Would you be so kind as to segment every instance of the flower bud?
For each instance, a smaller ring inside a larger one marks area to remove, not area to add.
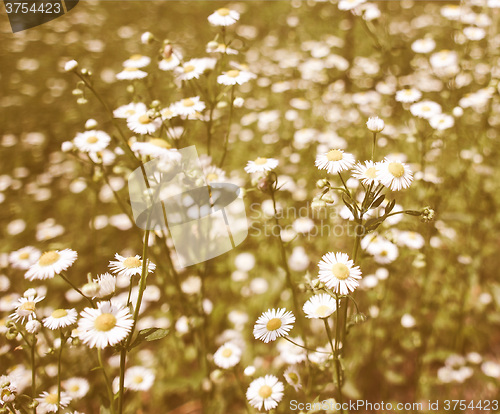
[[[236,97],[233,102],[234,107],[239,108],[241,108],[244,104],[244,99],[240,97]]]
[[[23,297],[26,298],[30,297],[31,296],[35,296],[37,295],[37,291],[33,288],[29,288],[31,289],[27,289],[23,294]]]
[[[91,283],[86,283],[82,288],[82,292],[87,296],[92,297],[96,296],[100,289],[100,287],[98,283],[90,282]]]
[[[366,124],[368,129],[373,132],[380,132],[384,129],[385,125],[384,121],[378,117],[370,117],[367,122]]]
[[[85,129],[90,130],[94,129],[96,128],[98,124],[96,120],[94,119],[88,119],[85,124]]]
[[[173,49],[171,45],[167,43],[164,47],[162,53],[163,57],[166,59],[170,58],[173,52]]]
[[[34,319],[35,320],[31,320],[26,323],[26,331],[32,334],[36,334],[40,331],[41,327],[41,323],[38,320]]]
[[[149,44],[153,42],[154,40],[154,35],[150,32],[144,32],[141,36],[141,40],[142,44]]]
[[[316,182],[316,186],[320,189],[324,188],[325,187],[330,183],[327,182],[329,181],[325,179],[321,179]]]
[[[78,62],[75,60],[71,60],[67,62],[66,61],[64,68],[65,71],[68,72],[74,71],[78,66]]]
[[[367,316],[365,314],[361,313],[357,313],[352,316],[352,322],[355,324],[359,324],[363,323],[367,320]]]

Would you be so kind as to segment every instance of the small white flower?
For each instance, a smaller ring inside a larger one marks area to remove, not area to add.
[[[34,319],[28,321],[25,326],[27,332],[33,334],[37,334],[40,330],[42,325],[38,320]]]
[[[116,289],[116,277],[108,273],[105,273],[100,275],[92,281],[98,286],[98,290],[95,294],[95,297],[104,298],[114,293]]]
[[[100,152],[107,148],[111,140],[111,138],[106,132],[102,131],[94,130],[86,131],[82,133],[78,133],[74,140],[74,144],[80,151],[84,152],[93,153]]]
[[[172,149],[170,144],[165,140],[161,138],[152,138],[145,142],[136,142],[131,145],[131,150],[145,156],[158,157],[163,156],[179,160],[181,159],[181,155],[177,149]]]
[[[155,376],[154,372],[150,369],[144,367],[138,366],[134,366],[129,368],[128,368],[125,374],[124,384],[125,388],[130,389],[134,391],[146,391],[150,389],[154,384]]]
[[[64,408],[68,406],[73,399],[65,392],[61,392],[60,399],[59,399],[57,391],[49,393],[45,391],[46,392],[41,393],[37,399],[36,397],[36,401],[38,401],[37,412],[46,413],[54,412],[58,412],[60,407]]]
[[[160,118],[153,119],[145,112],[143,113],[137,113],[127,118],[127,127],[132,131],[136,133],[144,135],[147,134],[151,135],[160,128],[162,122]]]
[[[259,157],[252,161],[248,161],[247,166],[243,169],[248,173],[259,173],[273,170],[279,163],[277,159],[271,158],[265,158]]]
[[[441,50],[441,51],[433,54],[429,59],[432,67],[437,69],[444,68],[456,65],[458,61],[458,55],[455,51],[445,50]]]
[[[433,51],[436,46],[436,45],[435,41],[431,38],[425,38],[423,39],[419,39],[414,41],[411,46],[412,50],[416,53],[422,53],[424,54]]]
[[[429,119],[429,123],[431,127],[437,130],[444,130],[450,128],[454,126],[454,119],[452,116],[444,114],[438,114],[433,116]]]
[[[120,80],[132,80],[141,79],[145,78],[148,74],[145,72],[137,68],[132,66],[133,67],[125,67],[122,71],[117,74],[116,73],[116,78]]]
[[[239,13],[233,10],[226,8],[220,8],[210,15],[208,18],[209,23],[215,26],[228,26],[232,25],[238,21],[240,17]]]
[[[426,100],[428,101],[423,101],[413,104],[410,108],[410,112],[415,116],[422,118],[429,119],[433,116],[442,112],[441,106],[435,102]]]
[[[88,380],[84,378],[77,377],[73,377],[66,380],[61,383],[64,389],[69,396],[74,399],[80,399],[86,396],[90,388]]]
[[[413,173],[407,164],[398,161],[392,160],[386,158],[384,161],[378,164],[379,165],[377,177],[383,185],[389,188],[393,191],[399,191],[408,188],[411,184],[413,180]]]
[[[288,384],[289,384],[298,392],[302,387],[301,379],[297,369],[295,366],[289,366],[285,371],[284,373],[284,377]]]
[[[175,68],[180,64],[180,59],[175,55],[177,54],[172,54],[168,57],[165,57],[160,61],[158,65],[160,70],[167,71],[173,70]]]
[[[241,85],[247,82],[252,79],[256,78],[256,75],[252,73],[247,71],[232,69],[217,77],[217,83],[225,85],[237,85],[235,84]]]
[[[358,162],[354,167],[352,171],[352,176],[361,181],[363,184],[367,186],[372,184],[376,185],[380,182],[377,178],[378,164],[371,161],[365,161],[364,165]]]
[[[110,302],[98,302],[97,309],[91,308],[86,308],[81,312],[77,330],[79,338],[90,347],[104,348],[110,345],[112,346],[117,344],[127,337],[131,330],[133,323],[132,315],[130,313],[129,309],[124,307],[115,305]]]
[[[361,272],[359,266],[354,266],[354,262],[350,260],[348,255],[344,253],[337,253],[329,252],[323,256],[318,265],[319,267],[319,279],[330,289],[342,295],[346,295],[350,292],[354,291],[359,285],[358,279],[361,279]]]
[[[146,105],[143,103],[132,103],[125,105],[121,106],[113,111],[113,114],[115,118],[121,118],[126,119],[138,113],[144,113],[148,110],[147,109]]]
[[[330,295],[326,293],[322,293],[324,294],[319,294],[312,297],[303,305],[303,310],[307,318],[317,319],[320,318],[325,318],[331,315],[336,309],[336,302],[334,298]]]
[[[43,320],[43,325],[49,329],[55,330],[73,325],[77,319],[77,313],[75,309],[58,309],[53,311],[51,315]]]
[[[123,66],[126,68],[142,68],[150,64],[151,60],[151,58],[139,54],[135,54],[130,57],[130,58],[123,62]]]
[[[288,312],[283,308],[279,309],[270,309],[262,314],[255,323],[253,333],[255,338],[263,341],[266,343],[273,341],[280,337],[287,336],[289,331],[292,329],[295,321],[295,317],[292,312],[288,311]]]
[[[405,88],[407,89],[403,89],[396,92],[396,101],[406,103],[412,103],[417,101],[421,98],[422,94],[420,91],[414,88]]]
[[[25,270],[35,263],[41,256],[41,252],[37,249],[31,246],[27,246],[20,249],[9,254],[9,262],[11,263],[12,267]]]
[[[198,79],[204,72],[207,68],[205,60],[201,59],[192,59],[175,68],[175,72],[180,80],[184,81],[194,79]]]
[[[362,4],[366,2],[366,0],[341,0],[338,5],[339,10],[351,10]]]
[[[247,390],[246,395],[250,405],[261,411],[263,407],[267,411],[276,408],[283,397],[284,386],[283,383],[278,380],[278,378],[272,375],[265,375],[267,376],[255,379],[249,386]]]
[[[384,121],[378,117],[370,117],[367,122],[366,124],[368,129],[373,132],[380,132],[384,129],[385,125]]]
[[[182,116],[189,116],[197,114],[195,113],[200,113],[204,110],[206,106],[204,102],[200,101],[200,97],[196,96],[196,97],[187,98],[177,102],[173,104],[173,108],[174,112]]]
[[[225,369],[231,368],[238,364],[241,358],[242,352],[241,348],[231,342],[227,342],[217,350],[214,355],[214,363],[219,367]]]
[[[17,302],[15,305],[15,312],[9,316],[14,320],[14,321],[24,323],[26,318],[29,321],[36,319],[36,304],[41,301],[46,297],[44,296],[38,296],[34,295],[32,296],[22,297],[18,298]]]
[[[144,44],[149,44],[153,42],[154,40],[154,36],[151,32],[147,31],[149,32],[144,32],[141,36],[141,43]]]
[[[56,275],[69,268],[77,258],[77,252],[70,249],[65,249],[60,251],[56,250],[45,252],[41,255],[37,262],[32,265],[25,274],[25,278],[31,281],[36,279],[43,280],[52,278]]]
[[[348,153],[344,153],[344,151],[340,149],[333,149],[328,152],[317,156],[315,162],[316,167],[321,170],[327,170],[329,174],[334,174],[339,173],[343,171],[351,169],[355,163],[355,159],[353,155]]]
[[[71,60],[67,62],[66,61],[64,68],[65,71],[68,72],[75,70],[78,66],[78,62],[75,60]]]
[[[143,263],[143,261],[139,255],[132,256],[128,257],[124,257],[118,254],[115,254],[116,261],[110,261],[109,266],[113,273],[119,275],[123,275],[129,277],[136,275],[141,275]],[[148,264],[147,267],[148,273],[152,273],[155,270],[156,266],[155,264],[148,260]]]

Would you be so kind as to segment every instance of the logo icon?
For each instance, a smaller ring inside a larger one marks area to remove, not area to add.
[[[55,19],[63,15],[71,10],[78,4],[79,0],[3,0],[11,26],[13,34],[14,33],[29,29],[40,25]]]
[[[248,233],[248,224],[240,187],[231,183],[207,183],[195,146],[190,146],[182,149],[169,151],[171,155],[156,158],[136,169],[129,177],[128,182],[130,201],[135,222],[138,227],[149,230],[168,230],[172,238],[180,266],[185,267],[206,261],[232,249],[244,241]]]

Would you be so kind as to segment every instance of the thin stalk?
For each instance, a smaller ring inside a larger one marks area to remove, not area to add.
[[[374,161],[374,156],[376,143],[377,133],[375,132],[373,132],[373,139],[372,146],[372,150],[371,159],[373,163]]]
[[[334,360],[336,375],[332,372],[333,381],[337,383],[337,387],[339,392],[339,399],[341,410],[341,414],[343,414],[343,410],[342,406],[343,402],[342,385],[340,371],[341,367],[340,366],[340,362],[338,358],[338,348],[337,341],[335,341],[335,347],[333,343],[332,333],[328,323],[327,318],[323,319],[325,327],[331,348],[334,355]],[[337,310],[337,322],[338,320],[338,308]]]
[[[71,282],[69,278],[67,278],[63,273],[59,273],[60,277],[67,283],[77,292],[89,302],[92,307],[95,307],[94,303],[91,298],[90,298],[83,293],[78,287]]]
[[[110,409],[112,414],[114,413],[114,406],[113,402],[114,398],[114,394],[112,390],[110,381],[105,369],[102,358],[101,350],[99,347],[97,350],[98,354],[98,358],[99,366],[103,374],[105,380],[106,386],[108,393],[108,397],[110,401]]]
[[[231,90],[230,99],[230,107],[228,121],[227,130],[225,139],[224,143],[223,154],[218,168],[222,168],[223,165],[227,154],[228,140],[229,140],[230,130],[233,115],[234,103],[233,105],[234,99],[234,92],[235,86],[232,86]]]
[[[57,384],[57,401],[58,405],[57,412],[58,414],[60,412],[60,408],[61,388],[61,373],[62,357],[65,339],[62,329],[60,329],[60,346],[58,356],[58,363]]]
[[[30,346],[31,359],[32,377],[32,395],[33,401],[36,397],[36,358],[36,348],[37,339],[35,334],[33,334],[33,340]],[[36,414],[36,407],[33,407],[33,414]]]
[[[317,353],[321,353],[325,354],[332,355],[330,352],[320,351],[303,346],[292,340],[287,337],[283,337],[283,339],[284,339],[296,346],[311,352]]]

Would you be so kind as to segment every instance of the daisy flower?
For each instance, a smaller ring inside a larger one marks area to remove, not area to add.
[[[213,42],[210,42],[207,46],[206,51],[209,53],[218,53],[237,55],[238,51],[229,47],[223,43],[220,43],[214,42],[213,46],[211,43]]]
[[[433,117],[435,115],[440,114],[442,110],[439,104],[432,101],[425,100],[427,101],[423,101],[416,103],[412,104],[410,108],[410,112],[415,116],[426,119]]]
[[[394,262],[397,258],[399,254],[399,250],[397,246],[389,241],[387,240],[383,243],[382,243],[378,251],[374,256],[375,261],[380,264],[386,264]]]
[[[433,116],[429,119],[429,123],[431,127],[437,130],[444,130],[450,128],[454,126],[454,119],[452,116],[444,114],[438,114]]]
[[[113,111],[113,114],[115,118],[120,118],[125,119],[129,117],[138,113],[145,113],[147,110],[147,106],[143,103],[129,103],[131,104],[123,105]]]
[[[338,5],[339,10],[351,10],[362,4],[366,2],[366,0],[341,0]]]
[[[220,8],[210,15],[208,18],[209,23],[215,26],[228,26],[232,25],[238,21],[240,17],[240,15],[237,11],[231,10],[227,8]]]
[[[226,342],[215,352],[214,357],[214,362],[217,366],[221,368],[226,369],[233,367],[239,363],[241,358],[242,352],[241,348],[234,344],[230,342]]]
[[[250,405],[260,410],[263,408],[267,411],[276,408],[283,397],[284,386],[283,383],[278,380],[278,378],[272,375],[265,375],[267,376],[255,379],[249,386],[247,390],[246,395]]]
[[[118,80],[132,80],[141,79],[145,78],[148,74],[145,72],[135,67],[125,67],[122,71],[115,75]]]
[[[428,53],[434,50],[436,46],[436,42],[431,38],[425,38],[423,39],[418,39],[413,42],[411,46],[412,50],[416,53],[424,53],[422,54]]]
[[[175,68],[175,72],[180,80],[184,81],[194,79],[198,79],[203,72],[207,69],[205,60],[200,59],[192,59]]]
[[[131,145],[131,150],[145,156],[158,157],[162,156],[176,158],[180,159],[181,155],[177,149],[172,149],[171,145],[165,140],[161,138],[152,138],[145,142],[136,142]]]
[[[339,173],[343,171],[351,169],[355,163],[355,159],[353,155],[348,153],[344,153],[344,151],[340,149],[333,149],[328,152],[317,156],[315,162],[316,167],[321,170],[326,169],[328,173],[333,174]]]
[[[247,166],[243,169],[248,173],[258,173],[263,172],[270,171],[277,167],[279,163],[277,159],[271,158],[265,158],[259,157],[253,161],[248,161]]]
[[[27,246],[20,249],[9,254],[9,262],[11,263],[12,267],[25,270],[29,268],[32,265],[40,258],[41,252],[37,249],[31,246]]]
[[[289,331],[292,329],[295,321],[295,317],[291,311],[287,312],[285,308],[279,309],[270,309],[262,314],[255,323],[253,333],[255,338],[263,341],[267,343],[271,341],[275,341],[277,338],[287,336]]]
[[[100,275],[92,281],[98,285],[98,291],[95,295],[95,297],[102,298],[111,295],[115,292],[116,288],[116,277],[108,273],[105,273]]]
[[[225,171],[215,166],[211,165],[207,167],[203,169],[203,170],[207,183],[218,182],[225,182],[226,180],[226,175]]]
[[[366,123],[367,128],[371,131],[374,132],[380,132],[384,129],[385,125],[384,121],[377,116],[373,117],[370,117]]]
[[[167,71],[173,70],[175,68],[180,64],[180,60],[175,54],[171,54],[169,57],[165,57],[160,61],[158,65],[160,70]]]
[[[385,161],[378,164],[378,168],[377,177],[384,186],[389,188],[393,191],[399,191],[407,188],[410,186],[413,179],[412,171],[407,164],[397,161],[392,161],[386,158]]]
[[[284,375],[284,377],[288,384],[290,385],[298,392],[302,387],[301,379],[297,369],[295,366],[290,366],[285,370]]]
[[[17,322],[24,323],[26,318],[29,322],[30,321],[36,318],[36,304],[41,301],[46,297],[44,296],[31,295],[26,297],[20,297],[15,305],[15,312],[10,315],[10,318]]]
[[[189,116],[198,113],[202,112],[205,108],[205,102],[200,101],[200,97],[196,96],[196,97],[187,98],[177,102],[173,106],[174,112],[182,116]]]
[[[58,412],[60,407],[64,408],[68,406],[72,399],[67,393],[61,391],[60,400],[59,400],[57,391],[49,393],[45,391],[35,400],[38,401],[37,412],[46,413],[54,412]]]
[[[414,88],[405,88],[407,89],[403,89],[396,92],[396,101],[406,103],[412,103],[417,101],[421,98],[422,94],[420,91]]]
[[[112,346],[117,344],[127,337],[131,330],[133,323],[132,315],[130,313],[129,309],[124,307],[115,305],[110,302],[98,302],[97,309],[91,308],[86,308],[80,313],[81,318],[78,323],[78,335],[81,340],[91,348],[97,347],[102,349],[110,345]]]
[[[30,266],[28,270],[25,274],[25,278],[31,281],[37,279],[41,280],[50,279],[66,270],[74,263],[77,258],[77,252],[70,249],[66,249],[62,250],[55,250],[44,252],[37,261],[37,262]]]
[[[130,277],[141,274],[142,270],[143,261],[139,255],[124,257],[118,254],[115,254],[116,261],[110,261],[109,266],[113,273]],[[148,273],[151,273],[155,270],[156,266],[155,264],[148,260]]]
[[[151,60],[149,57],[138,54],[133,54],[130,58],[123,62],[123,66],[126,68],[142,68],[150,64]]]
[[[354,291],[359,284],[357,279],[361,279],[361,272],[359,266],[354,266],[354,262],[350,260],[348,255],[344,253],[337,253],[329,252],[323,256],[318,265],[319,267],[319,279],[329,288],[342,295],[346,295],[350,292]]]
[[[149,115],[145,113],[137,113],[127,118],[127,127],[134,132],[142,135],[149,134],[153,134],[156,130],[160,128],[161,124],[161,119],[151,119]]]
[[[365,161],[364,165],[358,162],[354,167],[352,171],[352,175],[357,179],[367,186],[372,184],[377,185],[379,182],[377,178],[378,163],[374,163],[373,161]]]
[[[77,319],[77,313],[75,309],[58,309],[53,311],[51,315],[43,320],[43,325],[47,328],[53,330],[58,330],[56,329],[67,327],[74,324]]]
[[[303,305],[303,310],[307,318],[316,319],[325,318],[331,315],[336,309],[336,300],[330,295],[326,293],[322,293],[324,294],[319,294],[312,297]]]
[[[73,141],[75,146],[82,152],[98,152],[102,151],[107,148],[111,140],[111,138],[108,134],[103,131],[92,130],[77,134]]]
[[[451,66],[456,65],[458,60],[458,56],[456,52],[447,50],[442,50],[433,54],[429,59],[431,64],[433,68],[445,68]]]
[[[124,384],[125,388],[135,391],[146,391],[150,389],[154,383],[155,379],[155,375],[152,370],[144,367],[138,366],[135,366],[128,368],[125,374]]]
[[[217,77],[217,83],[225,85],[237,85],[235,84],[241,85],[247,82],[251,79],[256,78],[256,75],[252,73],[247,71],[243,71],[232,69]]]
[[[66,380],[62,383],[63,388],[70,397],[74,399],[80,399],[86,396],[90,388],[89,383],[85,378],[78,377],[74,377]]]

